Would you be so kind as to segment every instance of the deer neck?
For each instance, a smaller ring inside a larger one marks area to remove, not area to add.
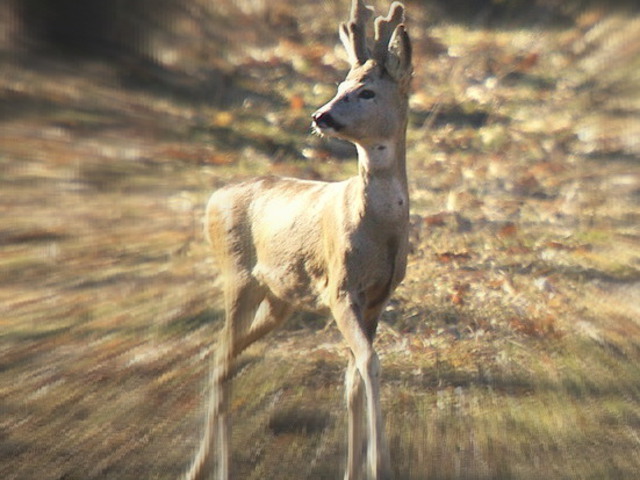
[[[406,121],[397,137],[379,141],[375,141],[356,143],[356,147],[358,156],[359,176],[365,186],[374,183],[382,181],[390,181],[397,182],[406,192],[407,188],[406,155]]]
[[[373,212],[373,217],[383,217],[394,223],[403,219],[408,215],[409,207],[409,199],[407,181],[405,135],[404,130],[400,138],[368,143],[356,144],[358,154],[359,174],[358,180],[361,186],[362,198],[361,209]]]

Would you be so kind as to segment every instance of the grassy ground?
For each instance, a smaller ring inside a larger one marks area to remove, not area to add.
[[[438,8],[409,2],[409,29],[414,41],[416,68],[408,144],[413,209],[412,250],[407,277],[385,312],[376,343],[383,364],[383,406],[397,479],[633,479],[640,468],[640,132],[640,18],[631,12],[587,9],[520,18],[487,23],[482,15],[454,19]],[[200,228],[206,196],[225,182],[267,172],[331,180],[355,173],[351,148],[309,136],[310,113],[329,99],[346,69],[336,45],[335,28],[345,9],[341,2],[280,2],[277,7],[258,7],[249,2],[220,2],[220,12],[208,19],[218,37],[201,31],[199,41],[157,46],[159,65],[91,60],[76,61],[50,55],[3,52],[0,77],[0,479],[174,479],[187,467],[201,434],[207,364],[221,320],[215,274]],[[334,326],[323,319],[301,316],[244,354],[235,380],[233,455],[234,479],[332,479],[342,476],[346,443],[342,382],[347,353]]]

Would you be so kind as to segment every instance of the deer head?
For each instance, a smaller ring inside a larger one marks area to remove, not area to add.
[[[381,141],[388,141],[403,135],[406,128],[407,100],[412,71],[411,60],[411,45],[404,26],[404,6],[396,1],[391,6],[387,17],[377,17],[374,24],[374,40],[372,48],[368,46],[366,36],[366,25],[372,14],[372,7],[365,6],[362,0],[353,0],[350,20],[339,27],[340,37],[347,53],[351,68],[345,80],[339,85],[337,95],[328,103],[313,114],[313,126],[318,133],[344,139],[362,146]]]

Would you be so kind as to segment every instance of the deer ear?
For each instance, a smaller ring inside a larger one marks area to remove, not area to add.
[[[409,37],[405,29],[404,25],[400,24],[395,29],[389,42],[388,49],[388,53],[385,60],[385,69],[395,81],[401,83],[408,82],[412,73],[411,58],[412,50]]]

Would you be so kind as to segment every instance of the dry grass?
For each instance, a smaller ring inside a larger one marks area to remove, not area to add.
[[[586,10],[564,23],[483,27],[478,24],[434,21],[427,10],[413,1],[410,22],[417,58],[409,142],[413,206],[412,253],[407,277],[385,313],[376,341],[383,363],[383,403],[397,479],[631,479],[640,467],[640,185],[638,132],[640,27],[637,16]],[[221,11],[234,16],[212,17],[227,37],[227,47],[203,59],[183,45],[183,64],[163,65],[160,75],[141,69],[132,85],[124,80],[123,66],[91,60],[81,64],[34,55],[26,60],[3,54],[0,94],[0,477],[8,479],[173,479],[187,467],[200,436],[207,364],[221,319],[213,266],[199,228],[204,204],[211,190],[233,179],[269,172],[313,178],[338,179],[355,172],[350,148],[309,137],[309,114],[330,96],[345,67],[333,49],[334,28],[343,11],[339,4],[278,4],[263,25],[264,12],[221,1]],[[342,381],[346,355],[337,330],[323,320],[305,316],[250,348],[238,368],[233,402],[235,479],[295,478],[334,479],[342,475],[345,443]],[[190,97],[169,88],[195,70],[198,89],[210,58],[215,57],[214,95]],[[251,36],[233,36],[240,25],[260,25]]]

